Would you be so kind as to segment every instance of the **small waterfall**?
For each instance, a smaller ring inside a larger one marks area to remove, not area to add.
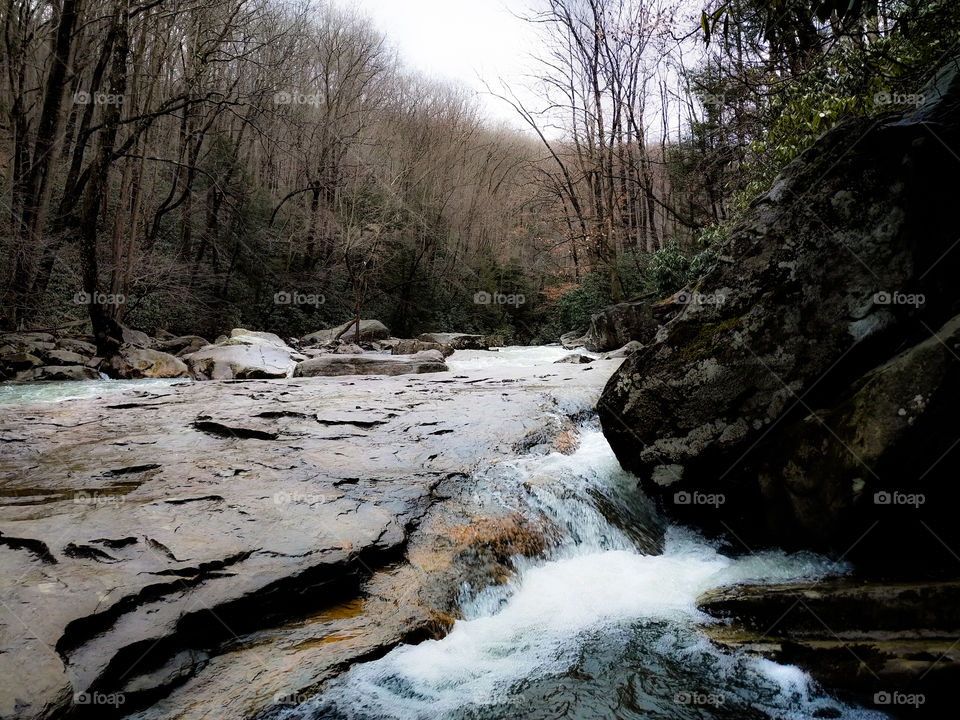
[[[691,530],[671,526],[663,532],[634,478],[621,469],[599,429],[586,428],[579,449],[570,456],[555,453],[512,460],[489,470],[478,484],[484,505],[545,516],[562,533],[559,545],[547,559],[518,559],[516,576],[505,585],[462,592],[462,620],[441,640],[400,647],[379,660],[355,666],[330,684],[323,694],[280,715],[288,720],[330,718],[349,720],[492,720],[520,718],[663,718],[785,718],[838,717],[861,720],[886,717],[877,712],[851,707],[828,696],[800,669],[741,654],[726,654],[712,645],[698,627],[711,620],[695,609],[696,597],[706,589],[745,581],[773,583],[817,579],[845,569],[815,555],[770,551],[732,559]]]

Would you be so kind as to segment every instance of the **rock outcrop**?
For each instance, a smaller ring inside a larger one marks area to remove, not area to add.
[[[354,321],[350,321],[337,327],[318,331],[305,336],[301,340],[302,347],[308,347],[328,344],[340,339],[352,343],[357,342],[357,334]],[[389,329],[377,319],[360,320],[359,342],[368,343],[375,341],[384,340],[390,337]]]
[[[8,379],[20,382],[29,381],[55,381],[101,379],[97,370],[101,362],[95,358],[96,347],[80,339],[67,337],[58,338],[47,332],[26,332],[22,333],[7,333],[0,337],[0,379]]]
[[[590,352],[607,352],[621,347],[632,341],[638,341],[645,344],[651,341],[657,333],[660,323],[654,315],[652,304],[647,300],[637,300],[617,304],[603,309],[591,317],[590,326],[586,334],[578,340]]]
[[[629,356],[608,384],[598,407],[605,433],[623,465],[638,474],[645,489],[678,518],[721,532],[732,532],[747,545],[766,542],[814,548],[885,566],[888,573],[936,567],[949,559],[944,546],[960,548],[960,528],[953,517],[960,494],[955,479],[960,463],[947,397],[956,397],[957,312],[960,307],[958,225],[953,207],[960,188],[955,156],[960,148],[960,75],[955,61],[925,90],[926,104],[910,115],[843,121],[783,170],[768,193],[757,199],[721,249],[717,267],[696,286],[684,292],[682,313],[658,334],[657,341]]]
[[[832,578],[812,584],[800,584],[722,588],[703,594],[696,603],[699,609],[725,622],[704,628],[713,641],[724,648],[758,654],[782,664],[803,666],[823,686],[845,700],[881,711],[904,712],[904,718],[942,718],[943,700],[953,696],[960,673],[960,644],[956,643],[960,627],[955,609],[960,601],[960,582],[871,582],[850,578]],[[916,702],[891,702],[894,693],[901,697],[913,696]]]
[[[289,346],[275,334],[234,328],[229,338],[224,338],[216,344],[182,356],[194,378],[204,380],[283,378],[292,376],[297,363],[308,358]]]

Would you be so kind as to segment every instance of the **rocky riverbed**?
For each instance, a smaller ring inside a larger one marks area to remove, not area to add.
[[[0,410],[0,497],[0,561],[5,582],[0,681],[0,716],[50,717],[72,708],[101,715],[112,709],[76,703],[123,696],[118,715],[152,703],[173,690],[157,717],[247,717],[271,706],[277,697],[304,692],[353,661],[381,654],[402,640],[441,634],[455,618],[457,588],[472,575],[482,584],[506,576],[512,555],[541,553],[551,541],[550,529],[509,512],[480,517],[469,501],[477,473],[523,452],[573,449],[577,442],[576,418],[589,410],[618,360],[579,365],[511,365],[465,358],[469,371],[398,377],[307,378],[237,382],[176,382],[117,391],[115,382],[102,397],[3,406]]]
[[[620,359],[562,364],[563,348],[507,348],[497,352],[459,350],[448,359],[450,371],[425,375],[194,382],[164,381],[33,384],[7,389],[0,408],[0,560],[4,585],[0,639],[0,718],[340,718],[354,720],[535,717],[692,718],[840,717],[859,720],[900,717],[903,708],[876,704],[888,689],[907,698],[911,680],[930,675],[915,716],[934,713],[960,659],[950,645],[955,588],[942,582],[910,585],[862,581],[853,567],[814,555],[773,549],[745,554],[664,521],[631,474],[622,469],[598,427],[593,406]]]

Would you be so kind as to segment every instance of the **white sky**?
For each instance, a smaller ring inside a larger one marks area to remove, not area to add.
[[[410,68],[430,76],[453,81],[477,92],[479,101],[490,119],[507,121],[513,127],[525,127],[513,109],[498,99],[487,95],[482,80],[486,80],[492,89],[499,90],[501,77],[508,81],[526,102],[529,98],[522,90],[523,74],[532,67],[528,54],[535,49],[536,38],[535,29],[511,13],[522,14],[529,5],[529,0],[341,0],[346,7],[353,6],[373,21],[399,51],[402,58]]]

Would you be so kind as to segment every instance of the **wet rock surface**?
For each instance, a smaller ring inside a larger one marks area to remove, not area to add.
[[[393,378],[301,379],[184,383],[109,394],[103,398],[0,408],[0,563],[5,582],[0,655],[0,715],[26,718],[143,713],[142,717],[250,717],[312,688],[350,663],[384,653],[399,642],[441,634],[454,618],[456,594],[465,577],[481,585],[509,575],[509,556],[539,553],[551,540],[550,530],[511,516],[484,518],[473,505],[473,473],[513,454],[530,436],[560,445],[570,444],[571,423],[557,423],[558,407],[589,408],[616,362],[484,372],[468,378],[444,374]],[[83,705],[83,698],[108,698],[120,692],[124,706]]]
[[[724,623],[705,627],[712,641],[725,648],[760,654],[779,663],[800,665],[809,671],[813,677],[844,699],[900,717],[944,717],[943,699],[951,697],[960,678],[960,619],[955,611],[960,599],[960,582],[889,582],[837,577],[812,584],[734,587],[708,591],[696,601],[699,608]],[[917,702],[906,702],[912,696]]]

